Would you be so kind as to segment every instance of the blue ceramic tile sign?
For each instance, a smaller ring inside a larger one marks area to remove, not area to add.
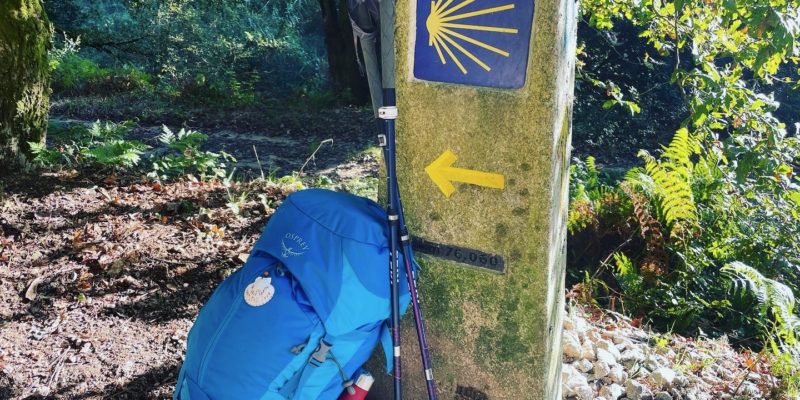
[[[419,79],[432,81],[501,88],[521,88],[525,81],[534,8],[534,0],[417,0],[416,41],[414,52],[414,76]]]

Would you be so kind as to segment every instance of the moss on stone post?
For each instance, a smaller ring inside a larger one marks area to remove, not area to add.
[[[508,264],[505,275],[471,269],[454,263],[418,255],[421,263],[420,293],[427,322],[437,382],[441,399],[560,399],[561,319],[563,306],[568,186],[568,168],[575,53],[575,3],[571,0],[536,0],[525,83],[521,89],[497,89],[421,81],[413,77],[414,28],[416,7],[424,0],[397,0],[398,174],[410,232],[426,239],[502,255]],[[455,166],[505,175],[505,190],[456,183],[457,190],[447,199],[424,171],[446,149],[459,156]],[[403,382],[407,399],[426,399],[412,319],[405,318],[403,328]],[[390,398],[391,379],[380,377],[370,398]],[[504,4],[478,0],[472,5],[477,8]],[[474,63],[472,73],[481,72]],[[463,55],[464,65],[471,62]]]
[[[49,106],[49,73],[47,50],[50,42],[51,26],[40,0],[3,0],[0,4],[0,164],[5,164],[29,150],[27,142],[44,142]]]

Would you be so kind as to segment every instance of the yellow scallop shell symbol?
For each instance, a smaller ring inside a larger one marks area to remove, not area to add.
[[[465,0],[453,6],[453,0],[436,0],[431,2],[431,11],[426,21],[426,27],[429,34],[429,46],[435,47],[440,60],[444,66],[447,62],[442,49],[456,65],[463,74],[467,74],[468,70],[453,50],[454,49],[470,59],[486,71],[491,71],[491,67],[473,53],[460,44],[459,41],[466,42],[508,58],[510,53],[481,41],[470,36],[472,31],[494,32],[504,34],[517,34],[518,30],[513,28],[470,24],[466,20],[472,17],[508,11],[514,9],[514,3],[467,12],[456,13],[460,10],[478,0]]]

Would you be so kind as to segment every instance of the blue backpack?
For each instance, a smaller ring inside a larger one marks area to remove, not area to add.
[[[387,322],[390,316],[388,228],[386,212],[376,203],[361,197],[319,189],[308,189],[290,195],[270,219],[244,266],[222,282],[200,312],[188,336],[186,357],[180,372],[174,398],[180,400],[231,399],[336,399],[351,382],[356,372],[370,356],[379,341],[383,344],[386,360],[391,360],[391,341]],[[403,273],[400,277],[403,309],[408,303],[408,287]]]

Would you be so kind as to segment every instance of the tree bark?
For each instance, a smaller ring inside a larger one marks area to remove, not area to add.
[[[49,105],[49,90],[50,77],[47,54],[50,41],[51,26],[40,0],[3,0],[0,4],[0,164],[7,164],[21,156],[27,155],[30,149],[27,142],[42,142],[45,138]]]
[[[319,0],[323,19],[325,36],[325,43],[328,57],[329,69],[335,89],[340,90],[349,90],[355,101],[359,104],[369,102],[369,90],[366,78],[360,74],[354,46],[352,30],[347,12],[347,0]]]

